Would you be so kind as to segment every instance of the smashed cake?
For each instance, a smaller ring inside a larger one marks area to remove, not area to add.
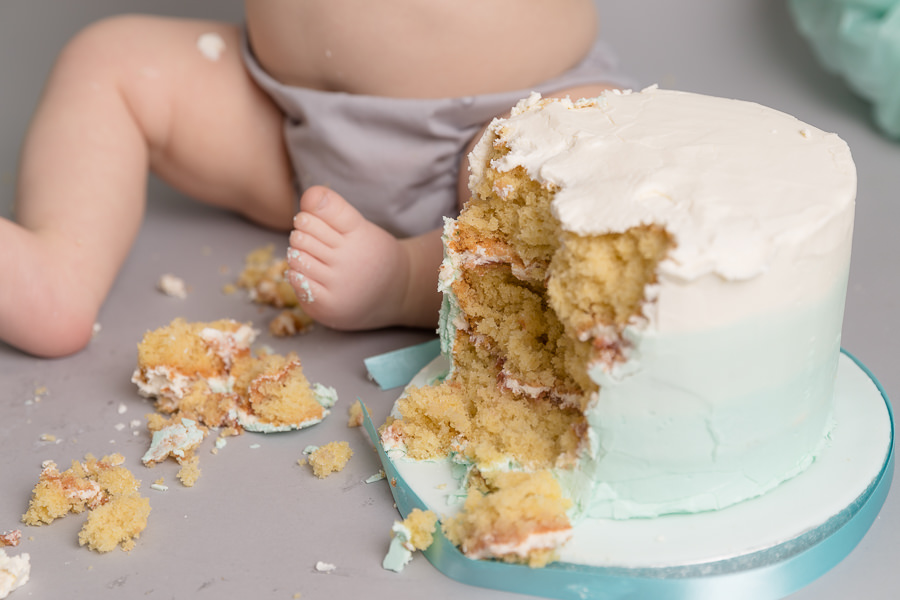
[[[135,546],[135,541],[146,527],[150,509],[149,499],[139,496],[140,483],[123,464],[125,458],[119,454],[113,454],[98,460],[90,455],[86,455],[84,462],[72,461],[70,469],[60,472],[55,462],[46,460],[32,494],[28,509],[21,519],[24,523],[34,526],[49,524],[70,513],[80,513],[86,510],[90,511],[87,521],[79,533],[79,543],[99,552],[108,552],[119,546],[127,552]]]
[[[563,541],[567,527],[561,506],[526,517],[502,497],[526,490],[498,475],[506,471],[552,477],[571,504],[571,520],[635,519],[714,511],[769,493],[810,466],[830,442],[841,327],[851,249],[857,174],[846,142],[790,116],[756,104],[654,88],[632,93],[609,92],[591,100],[545,99],[536,94],[520,102],[507,118],[495,119],[469,155],[471,196],[457,219],[446,219],[439,288],[444,294],[439,331],[448,372],[434,381],[408,389],[382,432],[382,445],[400,460],[453,462],[469,475],[469,497],[461,520],[452,522],[447,534],[469,556],[542,563],[542,542]],[[535,551],[526,558],[518,551],[534,542]]]
[[[311,385],[304,374],[299,358],[293,352],[286,357],[264,351],[254,355],[250,350],[257,333],[250,324],[227,319],[207,323],[201,322],[189,323],[180,318],[166,326],[146,333],[138,348],[138,364],[132,379],[143,396],[156,399],[158,411],[190,419],[209,427],[234,427],[263,432],[280,431],[305,427],[319,422],[327,416],[336,399],[335,389],[318,384]]]
[[[144,463],[151,466],[171,456],[183,466],[178,476],[185,485],[192,485],[199,475],[198,460],[194,452],[208,433],[208,428],[223,428],[221,435],[233,435],[245,430],[267,433],[303,428],[321,422],[329,413],[337,398],[335,389],[318,384],[310,384],[303,372],[300,360],[294,353],[283,356],[266,351],[254,352],[250,349],[258,334],[251,324],[225,319],[212,322],[189,322],[176,318],[168,325],[146,333],[138,347],[138,365],[132,377],[141,395],[155,399],[159,417],[148,416],[148,426],[153,436],[151,447],[144,457]]]

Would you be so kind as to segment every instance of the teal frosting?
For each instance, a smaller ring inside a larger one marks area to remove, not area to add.
[[[889,136],[900,139],[900,0],[789,0],[788,6],[798,29],[811,45],[815,54],[826,69],[842,76],[854,91],[873,105],[874,122]]]
[[[382,565],[384,569],[399,572],[409,563],[412,558],[412,554],[410,540],[411,535],[408,529],[401,522],[396,522],[392,529],[392,537],[388,552],[383,560]]]

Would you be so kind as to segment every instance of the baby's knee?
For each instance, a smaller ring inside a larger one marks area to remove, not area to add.
[[[44,331],[33,343],[33,347],[25,350],[36,355],[49,358],[63,357],[74,354],[82,350],[89,344],[95,333],[96,324],[94,315],[84,315],[70,314],[61,319],[48,320],[47,324],[50,331]]]
[[[125,41],[139,34],[146,21],[146,17],[135,15],[118,15],[99,20],[86,26],[69,39],[60,54],[58,59],[60,63],[74,62],[78,63],[102,61],[108,64],[116,60],[129,50]]]
[[[117,15],[93,22],[75,34],[65,45],[57,58],[54,72],[57,76],[68,73],[74,76],[90,76],[102,81],[104,74],[114,76],[129,72],[127,67],[140,46],[139,42],[160,18],[141,15]]]

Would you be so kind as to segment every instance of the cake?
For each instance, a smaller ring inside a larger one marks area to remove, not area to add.
[[[21,530],[16,529],[0,533],[0,548],[5,547],[15,547],[20,543],[21,539]]]
[[[70,468],[61,473],[54,461],[46,461],[32,493],[28,509],[21,519],[28,525],[46,525],[70,513],[80,513],[89,509],[88,518],[78,535],[79,543],[99,552],[109,552],[118,546],[127,551],[135,547],[135,541],[146,527],[150,509],[149,500],[139,495],[140,483],[123,464],[125,458],[119,454],[112,454],[99,460],[88,454],[83,462],[73,461]]]
[[[391,529],[391,540],[388,551],[382,563],[384,569],[396,572],[402,571],[412,558],[412,554],[417,550],[424,550],[431,546],[434,540],[434,534],[438,518],[434,512],[414,508],[403,521],[395,521]]]
[[[346,466],[353,454],[348,442],[344,441],[332,441],[320,447],[313,447],[309,448],[308,462],[317,478],[323,479],[333,473],[340,472]]]
[[[319,384],[311,384],[305,376],[299,358],[293,353],[284,356],[266,351],[252,353],[251,348],[257,334],[251,324],[226,319],[210,322],[189,322],[176,318],[169,325],[147,332],[138,346],[138,364],[132,378],[142,395],[155,399],[158,412],[176,417],[177,423],[183,418],[211,427],[243,429],[268,433],[306,427],[321,422],[329,413],[336,400],[335,389]]]
[[[194,452],[200,445],[208,433],[208,429],[187,418],[174,416],[167,419],[158,413],[147,414],[148,428],[152,435],[150,447],[142,458],[142,463],[146,466],[151,467],[171,457],[182,466],[176,475],[185,487],[192,487],[200,476],[199,459]]]
[[[446,220],[440,286],[444,294],[440,331],[448,372],[439,382],[409,388],[381,432],[383,446],[399,460],[449,461],[457,465],[469,497],[456,516],[444,520],[444,532],[468,554],[542,565],[566,537],[566,530],[583,519],[624,519],[719,510],[767,493],[807,469],[828,442],[853,228],[856,175],[849,149],[840,138],[762,105],[651,87],[639,92],[609,92],[593,100],[544,99],[535,94],[521,101],[507,118],[494,120],[470,155],[470,198],[457,220]],[[559,485],[532,514],[515,517],[536,527],[505,531],[503,544],[495,543],[511,503],[503,495]]]

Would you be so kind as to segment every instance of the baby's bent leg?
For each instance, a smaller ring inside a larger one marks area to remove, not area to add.
[[[319,322],[336,329],[349,330],[371,329],[394,325],[433,327],[437,325],[440,297],[437,291],[438,268],[442,253],[439,229],[414,238],[398,240],[389,233],[365,219],[358,211],[337,193],[321,187],[312,187],[301,197],[301,211],[295,218],[295,228],[290,237],[291,246],[288,252],[289,278],[306,311]]]
[[[96,315],[138,231],[143,212],[148,166],[181,190],[200,199],[240,211],[266,226],[290,225],[292,193],[289,168],[280,138],[280,114],[249,80],[238,56],[238,30],[231,25],[141,17],[121,17],[98,23],[76,36],[61,54],[49,80],[22,151],[17,194],[16,223],[0,219],[0,339],[35,355],[56,356],[75,352],[89,341]],[[210,30],[226,39],[226,51],[214,62],[197,49],[197,38]]]

